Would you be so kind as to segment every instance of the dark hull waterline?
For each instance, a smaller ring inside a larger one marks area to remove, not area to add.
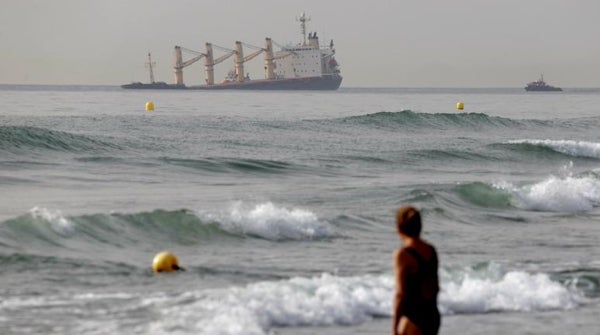
[[[242,83],[234,82],[229,82],[212,85],[206,85],[190,86],[160,83],[142,84],[144,83],[134,83],[120,86],[125,89],[179,89],[202,90],[337,90],[341,84],[342,77],[338,75],[332,76],[313,77],[303,78],[264,80],[250,80]]]

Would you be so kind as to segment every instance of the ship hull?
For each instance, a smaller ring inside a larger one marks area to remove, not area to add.
[[[333,75],[329,76],[313,77],[302,78],[263,80],[250,80],[243,82],[228,82],[212,85],[205,85],[193,86],[177,85],[162,83],[147,84],[137,83],[120,86],[126,89],[179,89],[202,90],[336,90],[340,87],[342,79],[341,75]]]
[[[251,80],[239,83],[240,82],[230,82],[213,85],[192,86],[190,89],[208,90],[225,90],[229,89],[236,90],[337,90],[341,84],[342,77],[338,75],[332,76],[313,77],[301,78],[284,79],[266,80]]]
[[[562,89],[557,87],[525,87],[525,90],[529,92],[551,92],[562,91]]]
[[[135,83],[121,85],[121,88],[126,89],[184,89],[188,88],[185,85],[169,84],[163,82],[147,83],[143,83],[137,82]]]

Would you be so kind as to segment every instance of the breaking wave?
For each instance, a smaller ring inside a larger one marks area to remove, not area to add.
[[[310,278],[296,277],[288,280],[256,283],[245,286],[212,291],[190,292],[176,298],[189,302],[185,309],[166,302],[167,298],[161,304],[169,305],[164,311],[163,319],[156,326],[166,330],[182,323],[182,319],[188,320],[193,316],[194,322],[188,324],[188,331],[203,334],[270,334],[272,327],[348,325],[358,324],[374,318],[391,316],[394,285],[392,275],[368,275],[352,277],[341,277],[327,274]],[[585,299],[583,293],[564,282],[553,280],[550,275],[543,273],[529,273],[522,271],[504,271],[497,265],[492,263],[481,266],[441,271],[441,291],[438,304],[442,314],[474,314],[494,312],[523,312],[574,309]]]
[[[523,144],[536,147],[546,148],[556,152],[575,157],[583,157],[600,159],[600,143],[588,142],[584,141],[564,140],[531,140],[526,139],[520,140],[509,141],[510,144]]]
[[[298,240],[332,238],[336,236],[330,224],[325,221],[320,220],[315,214],[308,210],[297,208],[290,209],[283,207],[279,207],[270,202],[254,205],[249,205],[239,202],[231,206],[228,210],[221,213],[197,213],[202,219],[211,222],[217,222],[224,229],[229,232],[262,238],[270,240]]]
[[[330,223],[318,218],[316,214],[306,209],[293,208],[289,209],[268,202],[255,205],[237,203],[227,210],[216,213],[193,211],[184,209],[171,211],[161,210],[129,214],[121,214],[117,213],[70,216],[65,215],[59,210],[36,207],[20,217],[2,222],[0,226],[0,245],[9,246],[18,249],[20,244],[64,247],[83,240],[87,243],[106,245],[122,248],[126,248],[132,244],[148,244],[153,245],[157,242],[167,242],[179,245],[190,245],[214,239],[232,238],[236,239],[248,237],[274,241],[297,240],[314,240],[337,237]]]
[[[499,183],[494,186],[501,190],[508,192],[512,195],[512,203],[519,208],[530,210],[557,212],[575,212],[588,211],[600,206],[600,180],[593,176],[585,176],[577,177],[569,176],[563,177],[551,176],[545,180],[531,185],[517,186],[511,183]]]
[[[572,213],[592,210],[600,206],[600,177],[593,172],[579,176],[550,176],[541,182],[520,185],[509,182],[499,182],[492,184],[477,182],[460,185],[454,189],[460,198],[472,204],[483,207],[498,208],[514,207],[534,211],[567,212]]]

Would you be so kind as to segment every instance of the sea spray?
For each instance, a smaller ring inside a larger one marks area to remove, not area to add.
[[[33,219],[39,221],[48,223],[54,232],[60,235],[66,236],[72,234],[74,231],[74,225],[71,221],[64,217],[60,210],[50,209],[45,208],[36,206],[29,211],[29,213]]]
[[[494,186],[501,190],[507,191],[512,194],[512,202],[518,207],[529,210],[560,212],[575,212],[588,211],[600,206],[600,180],[591,176],[582,176],[578,177],[570,176],[563,177],[551,176],[540,182],[533,184],[521,186],[515,186],[514,184],[505,182],[495,184]]]
[[[497,263],[489,263],[476,269],[470,267],[463,269],[454,270],[442,269],[441,274],[443,288],[439,298],[439,305],[443,314],[476,313],[483,313],[505,311],[521,311],[528,312],[535,311],[571,309],[576,307],[581,296],[579,292],[571,290],[559,283],[552,280],[547,274],[541,273],[532,274],[522,271],[511,271],[505,272]]]
[[[198,212],[199,217],[205,221],[215,222],[227,231],[272,240],[299,240],[331,238],[337,236],[329,223],[321,220],[312,212],[306,209],[294,208],[290,209],[278,206],[270,202],[253,205],[245,204],[241,202],[236,202],[227,210],[220,213],[208,213]]]

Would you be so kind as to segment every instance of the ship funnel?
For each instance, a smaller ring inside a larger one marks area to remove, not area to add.
[[[308,45],[318,49],[319,47],[319,40],[316,32],[312,33],[309,33],[308,38]]]

